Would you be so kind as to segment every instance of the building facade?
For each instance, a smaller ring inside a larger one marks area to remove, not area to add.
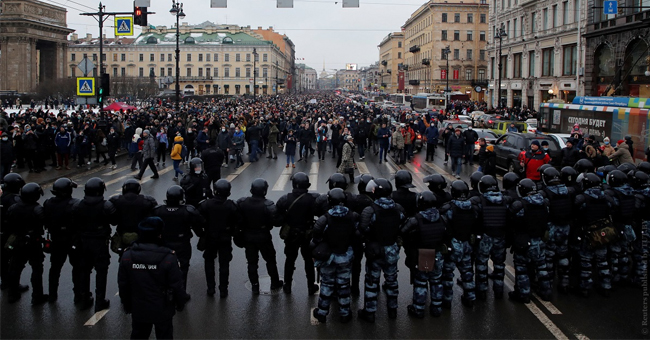
[[[490,26],[488,55],[490,59],[488,70],[490,77],[490,94],[488,103],[496,108],[499,104],[498,97],[501,97],[501,106],[537,108],[543,102],[553,99],[560,99],[569,102],[576,96],[584,93],[584,83],[583,51],[585,40],[579,37],[585,33],[587,6],[584,0],[499,0],[490,4]],[[500,27],[506,33],[506,37],[498,38]],[[501,77],[501,89],[497,91],[499,77]],[[501,73],[499,73],[499,63],[501,63]]]
[[[290,92],[292,84],[294,46],[289,39],[269,40],[247,27],[240,27],[236,25],[217,25],[210,22],[205,22],[198,25],[190,25],[183,23],[180,27],[180,48],[179,79],[181,91],[189,95],[209,95],[216,94],[237,95],[252,94],[254,87],[257,94],[270,94]],[[148,78],[156,82],[161,89],[175,89],[175,71],[176,28],[158,27],[143,27],[142,33],[135,39],[105,39],[104,56],[105,72],[111,75],[113,83],[132,78]],[[99,47],[98,40],[89,36],[83,39],[73,36],[69,42],[67,64],[69,77],[81,76],[76,66],[85,56],[97,63]],[[114,95],[125,95],[121,93],[110,93]],[[93,76],[97,75],[97,68]]]
[[[377,62],[367,67],[361,67],[359,72],[362,84],[362,88],[366,91],[379,91],[382,86],[381,83],[381,77],[379,63]]]
[[[336,81],[336,88],[340,88],[345,89],[352,91],[362,91],[362,85],[360,75],[360,70],[338,70],[335,75]]]
[[[314,69],[304,64],[296,64],[296,71],[297,75],[296,80],[296,90],[299,92],[303,92],[317,89],[317,71]]]
[[[602,1],[589,0],[588,5],[588,22],[585,37],[586,42],[585,59],[585,94],[594,96],[609,95],[650,98],[650,0],[632,1],[618,0],[619,11],[617,15],[602,15],[602,9],[591,8],[603,6]]]
[[[487,61],[485,49],[488,26],[489,7],[486,0],[475,0],[452,2],[441,0],[430,0],[413,13],[403,26],[405,55],[404,66],[406,79],[405,92],[410,93],[434,92],[443,94],[448,83],[452,98],[482,100],[484,92],[475,92],[476,85],[487,85]],[[444,52],[448,46],[449,52]]]
[[[389,34],[382,40],[378,46],[379,50],[379,61],[380,65],[379,69],[380,83],[382,90],[387,93],[402,93],[404,90],[404,72],[402,67],[404,63],[404,32],[394,32]]]

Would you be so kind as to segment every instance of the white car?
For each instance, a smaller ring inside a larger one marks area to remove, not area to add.
[[[563,134],[547,133],[547,134],[557,141],[560,147],[561,148],[567,147],[566,146],[566,141],[572,136],[569,134]]]

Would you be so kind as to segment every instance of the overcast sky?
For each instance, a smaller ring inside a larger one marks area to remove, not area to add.
[[[210,21],[220,24],[235,24],[252,28],[273,26],[275,30],[288,36],[296,46],[296,58],[305,58],[303,62],[320,72],[324,62],[327,69],[343,69],[346,63],[355,63],[361,66],[366,66],[378,60],[378,44],[389,33],[401,30],[401,26],[425,0],[360,0],[360,8],[342,8],[341,0],[294,0],[294,8],[276,8],[276,0],[228,0],[228,8],[210,8],[210,0],[183,0],[186,17],[183,21],[189,24],[195,24]],[[96,12],[100,1],[88,0],[41,0],[56,5],[68,7],[68,26],[82,37],[87,33],[98,34],[98,26],[95,20],[90,17],[80,16],[81,11]],[[175,22],[174,17],[170,14],[171,0],[151,0],[149,11],[158,13],[147,17],[150,25],[164,25],[170,28]],[[133,0],[103,0],[107,12],[130,12],[133,8]],[[103,32],[112,38],[114,32],[112,20],[108,20]],[[136,28],[136,35],[141,31]]]

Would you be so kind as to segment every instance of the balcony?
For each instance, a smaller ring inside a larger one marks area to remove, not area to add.
[[[180,82],[181,81],[200,81],[213,80],[215,79],[211,76],[183,76],[179,77]]]
[[[487,88],[488,84],[488,80],[486,79],[472,79],[471,81],[471,85],[474,86],[481,86],[485,88]]]
[[[424,65],[429,66],[430,64],[430,59],[423,59],[422,61],[422,65]]]
[[[416,86],[420,85],[420,80],[409,80],[409,85],[416,85]]]
[[[420,51],[420,47],[417,45],[415,45],[409,48],[409,52],[414,53],[416,53]]]

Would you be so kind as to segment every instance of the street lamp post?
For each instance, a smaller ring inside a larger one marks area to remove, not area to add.
[[[497,108],[501,108],[501,87],[502,67],[502,60],[501,62],[502,56],[501,57],[502,51],[502,39],[506,37],[507,37],[507,33],[505,31],[503,23],[494,37],[499,39],[499,53],[498,70],[499,74],[498,78],[497,95],[498,104]]]
[[[446,62],[446,86],[445,90],[446,106],[450,105],[449,104],[449,53],[451,52],[449,44],[448,46],[446,46],[444,50]]]
[[[175,52],[176,66],[175,83],[176,87],[175,92],[175,107],[176,113],[180,113],[179,103],[180,97],[180,86],[179,81],[180,65],[179,67],[180,57],[179,41],[180,37],[179,24],[180,19],[185,19],[185,14],[183,10],[183,4],[174,0],[172,0],[172,7],[170,11],[170,14],[176,17],[176,48]]]
[[[257,56],[258,54],[255,47],[253,50],[254,67],[253,70],[253,77],[254,75],[253,83],[253,96],[256,96],[256,66]]]

